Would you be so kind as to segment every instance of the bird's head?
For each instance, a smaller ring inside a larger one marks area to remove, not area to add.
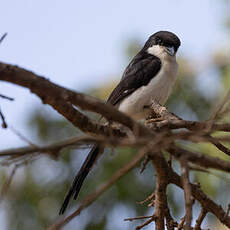
[[[163,54],[167,54],[174,57],[181,43],[180,44],[180,40],[174,33],[166,31],[160,31],[156,33],[152,35],[151,35],[145,44],[143,48],[143,51],[156,56],[159,56]]]

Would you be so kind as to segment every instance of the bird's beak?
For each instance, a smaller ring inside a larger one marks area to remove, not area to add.
[[[171,56],[174,56],[175,55],[175,51],[174,47],[165,47],[165,51]]]

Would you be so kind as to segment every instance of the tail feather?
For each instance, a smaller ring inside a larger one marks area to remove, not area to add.
[[[74,196],[74,199],[77,199],[79,192],[85,179],[92,167],[101,151],[101,147],[98,145],[94,145],[84,162],[80,169],[78,173],[75,177],[70,189],[66,196],[59,212],[59,215],[63,214],[65,211],[69,203],[70,199]]]

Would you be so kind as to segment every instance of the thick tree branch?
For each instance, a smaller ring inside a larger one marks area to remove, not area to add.
[[[40,97],[44,104],[49,104],[56,110],[70,121],[74,125],[80,129],[84,132],[88,133],[105,134],[103,129],[103,132],[99,129],[97,125],[91,121],[84,115],[74,108],[73,105],[79,107],[84,110],[95,112],[100,114],[110,121],[114,121],[124,125],[131,129],[133,131],[137,130],[140,135],[150,134],[150,131],[148,129],[132,120],[130,117],[120,112],[112,106],[104,103],[97,99],[86,95],[69,90],[51,82],[47,79],[43,77],[37,75],[32,72],[19,67],[3,63],[0,63],[0,80],[9,82],[28,88],[33,93]]]
[[[152,160],[156,173],[156,181],[155,200],[155,212],[156,222],[155,220],[156,226],[156,230],[164,230],[164,221],[166,209],[168,209],[167,202],[166,190],[168,183],[168,176],[169,178],[167,167],[168,167],[162,156],[159,156],[159,154],[155,154],[153,155],[152,156]]]

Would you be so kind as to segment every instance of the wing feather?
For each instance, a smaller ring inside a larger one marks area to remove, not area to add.
[[[151,80],[154,76],[155,77],[160,70],[161,66],[161,62],[159,58],[155,56],[145,53],[144,55],[143,53],[135,56],[124,72],[124,73],[121,80],[117,86],[112,92],[110,96],[106,102],[115,105],[118,103],[137,89],[148,84]]]

